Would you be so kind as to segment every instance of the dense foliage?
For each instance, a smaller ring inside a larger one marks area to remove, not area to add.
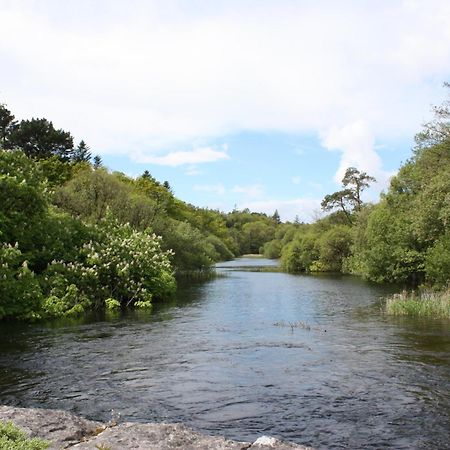
[[[30,319],[78,314],[90,308],[109,308],[121,306],[150,307],[154,299],[165,299],[175,291],[175,275],[208,272],[216,261],[229,259],[247,252],[258,253],[261,246],[273,237],[279,218],[239,210],[227,214],[186,204],[175,197],[168,182],[160,183],[147,171],[135,179],[118,172],[110,173],[102,164],[100,157],[95,157],[91,165],[91,151],[84,140],[74,149],[72,136],[63,130],[57,130],[45,119],[16,122],[10,111],[0,104],[0,318]]]

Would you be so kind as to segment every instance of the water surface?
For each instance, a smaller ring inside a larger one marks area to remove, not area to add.
[[[112,409],[125,420],[182,422],[204,432],[250,441],[265,433],[319,448],[427,448],[439,449],[450,448],[450,322],[402,320],[385,317],[381,312],[381,297],[393,289],[363,282],[356,277],[291,275],[268,271],[274,262],[262,259],[246,258],[218,265],[223,277],[179,288],[178,298],[171,305],[159,306],[151,313],[129,313],[114,317],[100,317],[68,322],[22,326],[1,324],[0,333],[0,404],[60,408],[98,420],[109,421]]]

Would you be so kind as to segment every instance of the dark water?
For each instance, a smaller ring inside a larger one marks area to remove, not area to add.
[[[170,306],[158,307],[153,312],[71,322],[22,326],[0,324],[0,404],[61,408],[98,420],[110,420],[112,408],[126,420],[182,422],[205,432],[250,441],[263,434],[273,435],[320,448],[350,448],[441,449],[450,448],[450,322],[402,320],[384,317],[380,311],[380,297],[389,292],[389,288],[368,284],[356,278],[337,276],[297,276],[263,271],[262,266],[272,263],[266,260],[245,259],[223,264],[221,270],[226,276],[180,289],[177,301]],[[251,265],[258,265],[258,271],[248,270]]]

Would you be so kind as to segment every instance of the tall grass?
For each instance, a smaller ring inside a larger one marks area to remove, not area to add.
[[[387,299],[386,306],[386,313],[390,315],[420,317],[426,317],[450,319],[450,287],[446,290],[440,291],[429,291],[425,290],[416,292],[412,292],[404,291],[398,294],[395,294]]]

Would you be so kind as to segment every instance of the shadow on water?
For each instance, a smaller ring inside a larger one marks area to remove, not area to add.
[[[394,288],[366,283],[355,277],[328,275],[310,276],[261,271],[275,267],[276,262],[263,259],[244,259],[218,264],[217,271],[225,275],[200,283],[180,283],[177,296],[165,303],[156,303],[152,311],[125,311],[115,316],[93,315],[79,321],[15,326],[5,325],[0,330],[0,402],[9,404],[61,408],[98,420],[109,421],[111,408],[120,412],[124,420],[182,422],[203,431],[242,440],[251,440],[262,434],[269,434],[320,448],[447,448],[450,441],[450,322],[408,320],[386,317],[381,312],[384,296]]]

